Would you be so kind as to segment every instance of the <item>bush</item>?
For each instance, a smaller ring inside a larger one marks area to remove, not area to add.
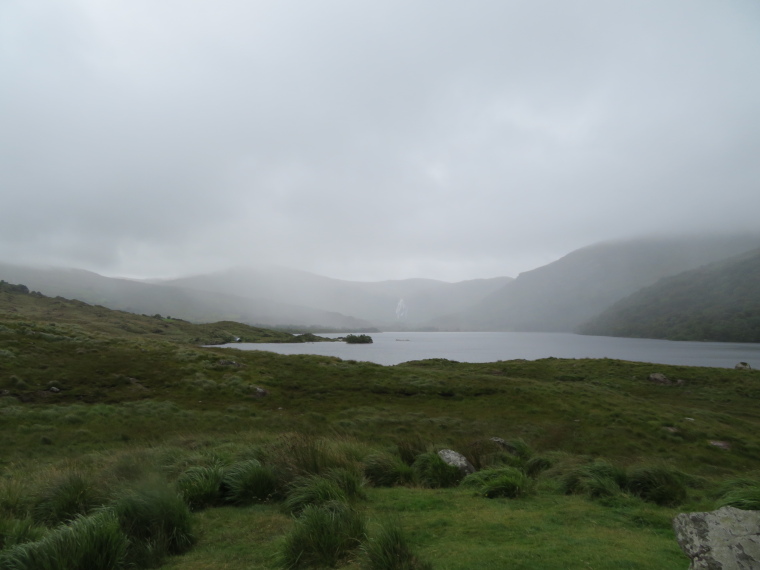
[[[646,466],[632,469],[628,473],[627,490],[647,501],[655,503],[661,506],[674,506],[683,502],[686,498],[686,475],[675,469],[667,466]]]
[[[21,544],[0,553],[0,567],[4,570],[109,570],[125,568],[128,540],[120,528],[116,517],[112,511],[105,510],[90,516],[79,516],[66,526],[62,526],[48,534],[39,541]]]
[[[440,488],[457,486],[464,476],[458,467],[448,465],[434,452],[427,452],[418,456],[412,466],[413,473],[415,481],[421,486],[431,488]]]
[[[55,478],[41,489],[35,496],[33,500],[32,515],[35,522],[52,526],[69,521],[80,515],[86,514],[102,504],[104,500],[102,495],[91,480],[80,473],[72,471],[59,476]]]
[[[432,570],[432,565],[419,559],[408,544],[408,539],[397,520],[386,520],[381,525],[374,537],[366,542],[363,548],[365,556],[364,566],[369,570]]]
[[[364,461],[364,475],[374,486],[381,487],[388,487],[410,483],[413,478],[413,472],[410,466],[405,463],[400,457],[387,453],[380,453],[366,457]]]
[[[717,508],[728,506],[744,510],[760,510],[760,481],[752,479],[735,479],[724,483],[720,498],[717,502]]]
[[[226,472],[222,481],[222,486],[226,500],[236,505],[247,505],[279,498],[280,494],[278,477],[273,468],[261,465],[257,460],[249,460],[232,465]]]
[[[282,552],[282,563],[285,568],[334,567],[359,545],[362,538],[365,534],[365,524],[361,516],[343,502],[329,502],[322,505],[308,505],[295,522],[293,530],[286,536]]]
[[[167,554],[179,554],[189,549],[194,542],[191,526],[191,517],[190,512],[182,497],[169,487],[159,482],[152,485],[143,485],[123,495],[115,501],[113,508],[122,530],[130,540],[129,561],[137,566],[156,566]]]
[[[176,483],[177,489],[191,510],[195,511],[220,504],[223,500],[222,489],[222,483],[224,476],[224,468],[217,464],[207,467],[198,466],[187,469],[179,478]]]
[[[364,334],[356,335],[352,334],[348,334],[344,339],[346,343],[351,344],[366,344],[373,343],[373,339],[368,335]]]
[[[532,486],[531,480],[521,470],[511,467],[503,467],[484,470],[469,475],[463,479],[460,485],[466,488],[472,488],[479,495],[489,498],[503,497],[514,498],[522,497],[530,493]]]

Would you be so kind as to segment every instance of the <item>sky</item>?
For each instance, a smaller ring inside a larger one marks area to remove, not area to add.
[[[0,261],[78,267],[113,276],[170,277],[269,262],[347,280],[375,280],[426,277],[450,281],[520,274],[594,242],[652,233],[757,229],[760,206],[760,3],[755,0],[264,0],[3,0],[0,4]]]

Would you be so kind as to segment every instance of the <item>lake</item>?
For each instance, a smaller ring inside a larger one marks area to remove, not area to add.
[[[412,360],[442,358],[463,362],[490,362],[519,359],[533,360],[547,357],[568,358],[606,358],[666,364],[732,368],[739,362],[747,362],[754,368],[760,368],[760,344],[748,343],[692,342],[588,336],[565,333],[475,332],[386,332],[371,334],[374,344],[318,343],[274,344],[235,343],[222,346],[246,350],[265,350],[283,354],[312,354],[338,357],[345,360],[368,361],[385,365],[393,365]],[[326,334],[322,336],[336,338],[339,334]]]

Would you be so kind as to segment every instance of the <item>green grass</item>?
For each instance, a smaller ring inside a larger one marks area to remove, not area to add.
[[[760,372],[644,364],[602,359],[516,361],[475,364],[430,360],[389,367],[319,356],[285,356],[264,352],[197,347],[139,327],[153,322],[61,301],[21,299],[0,291],[0,517],[5,556],[29,544],[57,544],[64,520],[74,525],[99,515],[98,507],[129,499],[174,521],[153,535],[185,537],[156,557],[126,552],[144,566],[159,563],[166,568],[275,568],[297,523],[278,502],[297,481],[320,480],[338,489],[369,524],[370,542],[380,520],[394,519],[403,529],[407,547],[435,568],[684,568],[688,562],[675,543],[669,520],[679,511],[709,510],[724,501],[751,500],[751,485],[760,470]],[[445,447],[462,453],[480,470],[480,483],[472,488],[455,486],[462,475],[440,464],[434,451]],[[340,567],[358,569],[367,561],[357,548],[340,557]],[[656,386],[645,380],[652,371],[685,381],[680,385]],[[530,488],[531,493],[512,493],[506,477],[524,474],[516,488]],[[230,478],[242,466],[250,466],[255,476]],[[717,448],[710,441],[728,442],[730,449]],[[156,496],[141,485],[152,480]],[[265,388],[269,395],[256,394],[255,387]],[[32,525],[32,516],[49,526]],[[493,470],[505,478],[485,476]]]

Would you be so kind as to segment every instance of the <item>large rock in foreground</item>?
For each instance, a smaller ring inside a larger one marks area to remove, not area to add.
[[[760,570],[760,511],[746,511],[727,506],[711,512],[681,513],[673,519],[673,525],[679,545],[692,561],[689,570]]]

